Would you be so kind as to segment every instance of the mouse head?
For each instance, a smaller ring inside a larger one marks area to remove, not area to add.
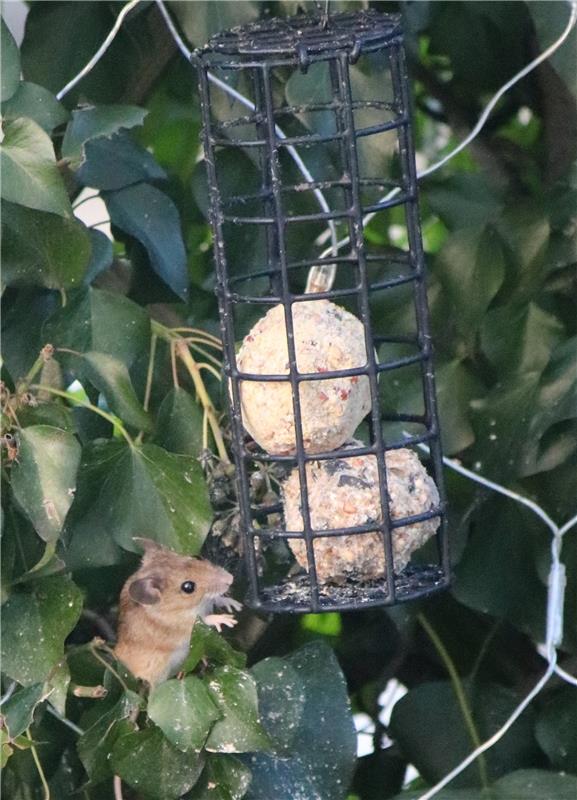
[[[210,600],[223,595],[228,591],[233,580],[232,575],[225,570],[201,558],[180,555],[148,539],[134,538],[144,549],[141,567],[127,582],[128,595],[131,600],[143,606],[154,606],[169,614],[197,614],[204,605],[210,606]]]

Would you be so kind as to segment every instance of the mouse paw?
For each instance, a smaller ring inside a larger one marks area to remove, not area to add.
[[[233,598],[225,596],[221,596],[214,599],[214,606],[220,608],[224,608],[228,612],[236,611],[240,611],[243,607],[241,603]]]
[[[215,627],[220,634],[223,626],[228,627],[233,627],[237,624],[237,620],[230,614],[211,614],[203,617],[203,621],[208,625]]]

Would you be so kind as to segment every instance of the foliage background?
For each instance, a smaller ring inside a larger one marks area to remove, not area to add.
[[[153,534],[172,547],[198,552],[212,522],[208,489],[217,508],[231,487],[227,470],[201,470],[202,413],[192,373],[180,365],[180,389],[173,388],[167,329],[181,324],[217,333],[210,240],[205,214],[197,96],[193,77],[151,2],[138,5],[98,67],[58,104],[53,95],[85,65],[109,30],[121,6],[110,2],[31,2],[21,53],[2,27],[3,381],[3,490],[3,687],[19,684],[4,710],[9,730],[2,732],[6,796],[24,800],[43,796],[38,759],[54,797],[70,796],[82,786],[86,798],[112,797],[110,760],[137,796],[207,798],[346,798],[383,800],[400,792],[408,762],[421,774],[410,790],[433,784],[500,724],[545,668],[533,645],[543,640],[549,552],[548,532],[528,511],[452,473],[447,474],[455,581],[449,593],[419,604],[352,614],[243,620],[232,652],[219,637],[199,634],[191,670],[204,653],[209,671],[190,674],[186,690],[172,687],[148,711],[151,719],[137,732],[129,716],[140,702],[130,681],[122,688],[85,643],[112,623],[119,588],[136,563],[132,533]],[[507,93],[472,146],[421,185],[421,200],[443,434],[448,455],[537,501],[560,524],[575,514],[577,444],[575,271],[577,222],[575,32],[560,52]],[[372,7],[403,12],[414,90],[417,148],[422,164],[434,162],[470,130],[490,95],[560,33],[570,12],[565,2],[370,2]],[[555,678],[503,740],[442,795],[459,799],[574,797],[577,785],[576,690]],[[197,46],[213,31],[268,13],[288,14],[309,3],[169,3],[190,41]],[[577,667],[577,548],[571,532],[562,550],[568,578],[561,663],[569,672]],[[99,190],[111,220],[114,242],[75,219],[71,211],[85,185]],[[198,706],[200,693],[208,708],[195,740],[180,742],[173,726],[177,709]],[[374,751],[356,760],[345,684],[354,712],[361,712],[372,733]],[[383,722],[379,697],[393,677],[409,690]],[[382,313],[394,330],[403,330],[409,298],[399,295]],[[87,394],[62,397],[32,388],[38,382],[62,391],[79,378]],[[74,688],[103,683],[110,690],[103,700],[75,697]],[[369,231],[374,246],[397,245],[395,226]],[[85,732],[81,738],[48,711],[47,694],[55,708]],[[416,393],[409,374],[398,390],[405,403]],[[79,400],[114,414],[113,423],[78,404]],[[46,362],[37,355],[47,342],[61,349]],[[217,410],[222,400],[215,380],[205,382]],[[152,341],[157,345],[151,384],[147,379]],[[258,255],[241,241],[248,263]],[[257,690],[263,724],[256,717]]]

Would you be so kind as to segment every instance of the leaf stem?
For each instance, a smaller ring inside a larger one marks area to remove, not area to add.
[[[94,405],[88,401],[77,397],[71,393],[66,391],[57,389],[43,384],[34,384],[29,388],[42,391],[64,398],[74,405],[83,407],[97,414],[106,420],[119,430],[122,435],[130,446],[134,448],[134,442],[124,427],[117,418]]]
[[[418,613],[417,618],[431,640],[448,673],[468,732],[475,750],[482,744],[473,718],[473,714],[460,677],[454,663],[439,636],[423,613]],[[479,773],[482,786],[488,789],[489,783],[486,760],[482,753],[478,760]]]
[[[117,679],[125,691],[129,691],[129,687],[120,675],[117,670],[102,657],[97,653],[94,644],[91,642],[89,646],[92,653],[95,658]],[[105,649],[113,654],[113,652],[108,648]]]
[[[148,367],[145,391],[143,403],[143,409],[148,412],[151,393],[156,351],[157,339],[158,339],[157,335],[153,333],[151,337],[149,362]]]
[[[50,791],[43,768],[42,767],[35,745],[31,743],[30,749],[44,792],[44,800],[50,800]],[[32,742],[32,738],[30,728],[26,728],[26,737]]]
[[[198,363],[198,369],[200,370],[204,369],[209,371],[219,382],[222,380],[221,374],[211,365],[202,361],[201,363]]]
[[[208,421],[212,431],[220,458],[226,463],[230,462],[214,407],[202,379],[199,365],[194,359],[185,341],[181,339],[174,344],[178,355],[186,367],[193,382],[200,401],[207,415]]]
[[[170,344],[170,352],[172,373],[173,383],[175,389],[179,389],[179,384],[177,367],[176,360],[176,348],[175,341],[171,339]]]

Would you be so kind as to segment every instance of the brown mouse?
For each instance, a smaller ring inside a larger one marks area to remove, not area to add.
[[[193,626],[198,617],[220,630],[223,625],[231,627],[237,623],[232,614],[212,614],[215,607],[224,608],[228,611],[239,610],[242,605],[235,600],[224,596],[234,579],[227,571],[204,559],[180,555],[148,539],[134,538],[145,548],[141,566],[124,584],[120,597],[118,632],[115,654],[135,676],[146,681],[152,686],[158,684],[177,672],[187,656]]]

